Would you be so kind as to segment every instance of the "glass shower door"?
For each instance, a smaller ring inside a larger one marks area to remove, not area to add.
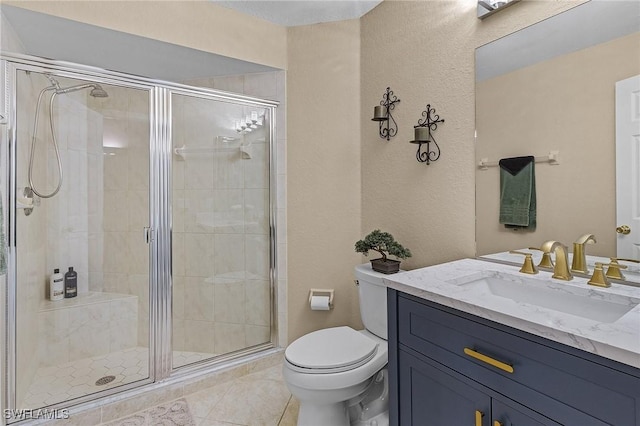
[[[60,403],[150,378],[149,323],[149,248],[142,233],[149,222],[149,90],[105,84],[49,73],[18,70],[16,76],[16,148],[15,189],[16,193],[15,226],[16,282],[15,291],[15,407],[21,409],[35,409]],[[57,281],[51,289],[52,276],[56,270],[66,275],[64,292],[60,301]]]
[[[270,256],[270,199],[269,186],[270,142],[269,109],[260,106],[185,94],[171,93],[172,169],[172,201],[173,369],[271,342],[271,303]]]

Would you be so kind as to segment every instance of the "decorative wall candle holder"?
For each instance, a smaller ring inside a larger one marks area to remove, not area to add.
[[[419,144],[416,156],[417,162],[424,162],[428,165],[432,162],[438,160],[440,156],[440,149],[434,137],[432,132],[436,130],[438,123],[443,123],[445,119],[440,119],[439,115],[435,114],[435,109],[431,108],[430,104],[427,104],[426,110],[421,113],[423,118],[418,120],[418,124],[414,128],[414,140],[410,141],[410,143]],[[426,143],[426,149],[424,152],[422,148]]]
[[[379,106],[374,106],[374,116],[371,121],[379,121],[379,133],[380,137],[389,141],[391,137],[395,136],[397,133],[397,124],[391,113],[391,111],[395,108],[395,104],[401,101],[393,93],[388,86],[383,96],[383,98]]]

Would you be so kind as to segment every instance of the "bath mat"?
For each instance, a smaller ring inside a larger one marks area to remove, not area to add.
[[[187,403],[185,399],[180,399],[157,406],[153,408],[107,424],[106,426],[196,426],[190,412]]]

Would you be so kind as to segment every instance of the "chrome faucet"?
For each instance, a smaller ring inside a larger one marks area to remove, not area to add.
[[[589,271],[587,266],[585,250],[584,246],[588,243],[592,244],[596,242],[594,234],[584,234],[573,243],[573,256],[571,270],[573,272],[578,272],[587,274]]]
[[[573,277],[568,266],[568,250],[566,246],[559,242],[551,240],[546,242],[541,246],[541,250],[548,253],[555,252],[555,257],[554,272],[551,278],[555,278],[563,280],[571,280]]]

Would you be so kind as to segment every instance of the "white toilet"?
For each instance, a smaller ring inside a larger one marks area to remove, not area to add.
[[[337,327],[319,330],[300,337],[286,348],[283,372],[283,377],[291,393],[300,403],[298,426],[388,426],[388,379],[386,366],[388,361],[387,342],[387,290],[382,281],[385,275],[372,270],[369,263],[355,267],[355,274],[359,284],[360,311],[365,330],[357,331],[349,327]]]

